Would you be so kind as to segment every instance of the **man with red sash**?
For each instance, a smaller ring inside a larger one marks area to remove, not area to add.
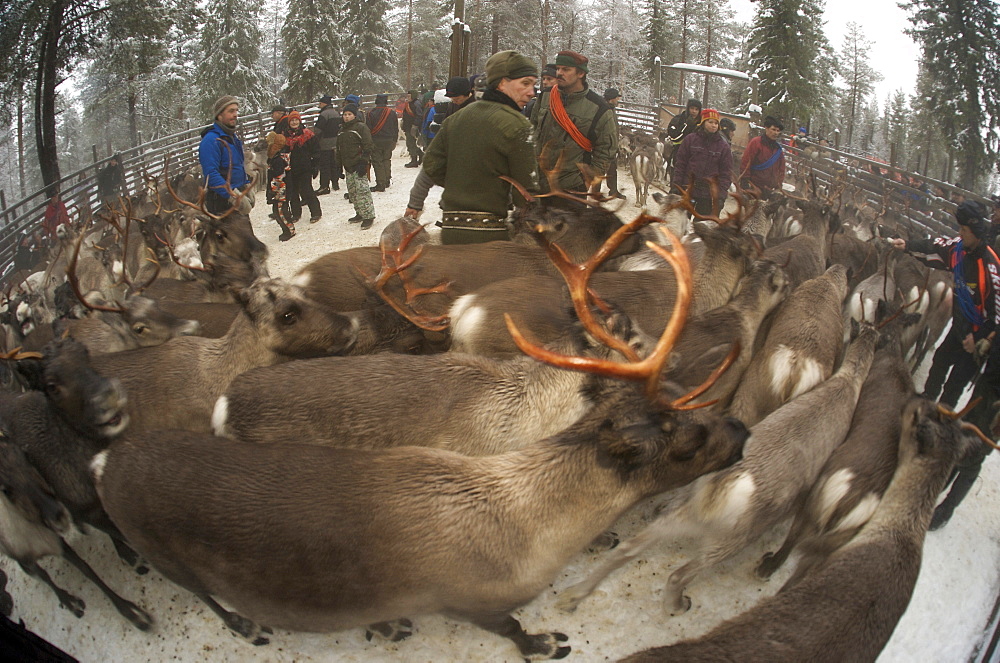
[[[741,178],[741,185],[745,188],[752,184],[765,194],[781,190],[785,174],[785,161],[782,148],[778,140],[783,129],[782,123],[774,117],[768,116],[763,120],[764,134],[750,140],[743,155],[740,168]]]
[[[953,317],[951,329],[935,353],[924,388],[924,396],[954,407],[966,388],[977,376],[980,364],[990,353],[1000,321],[1000,260],[985,240],[989,229],[985,214],[977,203],[970,201],[959,205],[955,212],[959,225],[959,238],[892,240],[894,247],[908,252],[926,254],[925,262],[932,266],[951,271],[954,275]]]
[[[587,164],[596,175],[605,175],[618,150],[618,130],[614,113],[601,95],[591,90],[586,79],[589,60],[575,51],[564,50],[558,53],[556,60],[556,85],[542,94],[531,113],[531,122],[535,131],[535,150],[537,155],[548,147],[550,167],[554,166],[557,157],[564,156],[557,183],[564,191],[585,192],[591,183],[585,181],[578,164]]]
[[[391,159],[392,153],[398,140],[399,128],[398,117],[395,110],[388,107],[388,96],[384,94],[377,94],[375,100],[375,108],[367,114],[366,123],[370,130],[373,143],[372,164],[377,184],[369,189],[373,192],[384,192],[389,185],[391,177]]]

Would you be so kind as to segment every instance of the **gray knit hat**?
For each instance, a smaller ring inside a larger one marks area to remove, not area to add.
[[[493,88],[504,78],[514,79],[529,76],[539,76],[538,64],[516,51],[508,50],[498,52],[489,58],[486,64],[486,81],[488,87]]]
[[[213,118],[217,118],[229,105],[240,103],[236,97],[230,95],[226,95],[219,98],[214,105]]]

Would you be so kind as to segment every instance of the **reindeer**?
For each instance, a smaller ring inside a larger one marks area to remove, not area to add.
[[[515,237],[515,241],[465,245],[426,245],[413,271],[415,285],[426,287],[446,282],[450,284],[447,292],[429,298],[428,307],[443,313],[455,298],[497,281],[518,276],[557,276],[545,252],[531,241]],[[355,311],[370,303],[367,284],[357,270],[372,274],[380,269],[381,255],[378,247],[359,247],[326,254],[303,268],[290,280],[305,290],[307,296],[333,311]],[[522,210],[514,226],[530,228],[540,224],[549,229],[551,240],[559,242],[572,258],[579,261],[585,259],[623,224],[614,214],[600,208],[585,207],[581,209],[565,210],[543,206],[542,201],[534,201]],[[642,245],[639,235],[626,238],[617,251],[617,255],[629,255]]]
[[[781,566],[796,547],[800,545],[804,554],[794,574],[800,576],[852,539],[875,511],[896,469],[901,415],[905,405],[915,394],[912,378],[905,362],[901,339],[903,330],[919,322],[919,315],[899,312],[898,318],[886,320],[869,374],[863,385],[847,437],[833,452],[807,495],[800,501],[791,527],[780,549],[764,556],[757,568],[758,577],[768,578]],[[885,321],[887,305],[879,305],[879,318]]]
[[[88,473],[89,460],[128,426],[120,384],[97,375],[89,365],[86,348],[69,338],[48,345],[43,356],[36,353],[8,353],[4,358],[18,358],[34,390],[20,395],[4,394],[0,399],[0,420],[10,422],[0,437],[0,475],[4,489],[0,504],[5,526],[0,528],[0,548],[19,563],[25,572],[52,586],[62,605],[78,617],[83,616],[84,602],[59,589],[36,562],[47,555],[62,555],[105,593],[120,613],[141,630],[148,630],[153,621],[145,611],[115,594],[61,537],[69,533],[72,523],[92,525],[108,533],[122,557],[133,565],[137,558],[104,513]],[[25,365],[40,359],[39,366]]]
[[[565,634],[528,635],[509,613],[544,590],[568,561],[636,501],[736,461],[745,433],[738,424],[717,418],[694,422],[678,411],[694,394],[670,401],[659,394],[659,373],[681,328],[690,297],[690,274],[681,256],[672,256],[679,271],[676,316],[650,357],[634,366],[555,356],[524,342],[525,351],[568,368],[586,363],[594,371],[644,381],[647,402],[622,389],[565,431],[529,447],[498,456],[472,458],[449,451],[410,447],[370,451],[309,446],[255,445],[187,432],[166,431],[122,441],[94,459],[93,470],[100,495],[112,518],[167,577],[196,593],[233,629],[252,640],[260,637],[257,623],[296,630],[327,631],[396,619],[407,614],[442,612],[511,639],[525,658],[564,657],[570,652]],[[588,331],[602,339],[609,334],[588,321]],[[236,613],[225,611],[211,596],[222,598]],[[587,309],[585,294],[576,304]]]
[[[684,594],[685,588],[698,573],[739,552],[789,515],[799,494],[810,487],[832,451],[846,436],[859,393],[872,361],[878,334],[872,326],[864,326],[849,348],[838,372],[819,386],[785,405],[753,427],[741,461],[722,471],[701,478],[677,496],[677,504],[660,515],[639,534],[613,551],[603,565],[588,578],[564,591],[558,602],[563,609],[573,610],[611,572],[668,537],[692,536],[701,542],[693,559],[670,575],[664,602],[673,616],[690,609],[691,602]]]
[[[414,445],[447,449],[469,455],[491,455],[517,449],[554,434],[571,425],[593,406],[599,390],[584,374],[562,370],[524,355],[501,361],[451,352],[423,357],[403,357],[383,354],[365,357],[329,357],[251,371],[236,378],[216,405],[212,423],[215,434],[258,443],[296,443],[300,442],[367,449]],[[571,283],[575,299],[579,299],[601,261],[615,250],[609,243],[582,267],[571,263],[549,243],[550,256]],[[549,346],[552,350],[605,358],[615,353],[587,338],[578,328],[568,325],[562,336]],[[406,402],[423,416],[403,427],[370,405],[373,397],[382,402]],[[633,329],[627,316],[614,315],[614,334],[627,348],[652,348],[644,334]],[[640,216],[608,242],[617,242],[652,218]],[[384,376],[398,373],[409,376],[405,381],[386,380]],[[270,384],[286,385],[281,394],[271,393]],[[716,363],[731,351],[727,347]],[[323,389],[308,388],[323,383]]]
[[[700,638],[637,653],[622,660],[632,663],[679,661],[697,663],[729,660],[792,661],[876,661],[909,604],[920,570],[924,539],[937,497],[958,461],[980,443],[953,421],[953,413],[942,413],[934,402],[912,397],[902,412],[898,442],[898,464],[888,489],[864,528],[848,543],[806,573],[748,611],[721,624]]]
[[[252,368],[289,360],[293,358],[345,352],[354,343],[360,322],[356,319],[327,312],[306,299],[298,288],[279,280],[260,279],[239,293],[242,311],[226,335],[218,339],[191,337],[174,338],[163,345],[94,357],[95,368],[103,374],[120,378],[129,395],[128,412],[132,420],[132,432],[170,427],[209,431],[213,405],[234,377]]]
[[[662,160],[656,153],[654,148],[643,146],[635,149],[629,156],[629,169],[636,188],[636,197],[635,206],[640,208],[645,207],[650,183],[662,180],[662,172],[661,168]]]
[[[847,288],[846,268],[841,265],[833,265],[821,276],[806,282],[791,292],[776,313],[760,351],[754,355],[733,398],[729,413],[751,427],[789,401],[807,392],[829,377],[840,355],[843,344],[841,311]]]

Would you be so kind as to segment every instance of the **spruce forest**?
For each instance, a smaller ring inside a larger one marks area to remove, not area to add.
[[[319,95],[367,94],[442,87],[448,76],[455,3],[439,0],[262,0],[201,0],[0,0],[0,186],[11,199],[29,193],[111,152],[207,123],[213,101],[224,93],[240,97],[244,114],[314,101]],[[854,23],[841,44],[830,44],[823,29],[824,0],[758,0],[751,23],[736,22],[727,2],[692,0],[464,0],[464,22],[470,36],[469,74],[483,71],[486,59],[497,50],[518,49],[542,65],[563,49],[576,50],[590,57],[590,84],[596,89],[618,87],[627,103],[653,104],[656,90],[655,59],[723,67],[753,73],[759,78],[758,102],[765,112],[808,127],[814,136],[838,135],[842,149],[884,159],[893,145],[897,163],[904,169],[927,173],[951,172],[955,184],[985,192],[996,188],[1000,136],[1000,6],[994,0],[912,1],[900,3],[909,15],[908,31],[922,51],[915,96],[899,91],[885,99],[873,93],[880,76],[869,55],[870,38]],[[746,84],[727,84],[696,75],[664,72],[659,95],[664,102],[701,97],[731,113],[747,112]]]

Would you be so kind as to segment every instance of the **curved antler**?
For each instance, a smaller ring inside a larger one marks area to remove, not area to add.
[[[70,282],[72,290],[82,304],[90,310],[96,310],[114,313],[125,313],[124,307],[110,307],[89,303],[81,291],[79,281],[76,274],[76,270],[79,254],[83,239],[84,234],[81,232],[76,239],[75,244],[74,251],[66,267],[67,280]]]

